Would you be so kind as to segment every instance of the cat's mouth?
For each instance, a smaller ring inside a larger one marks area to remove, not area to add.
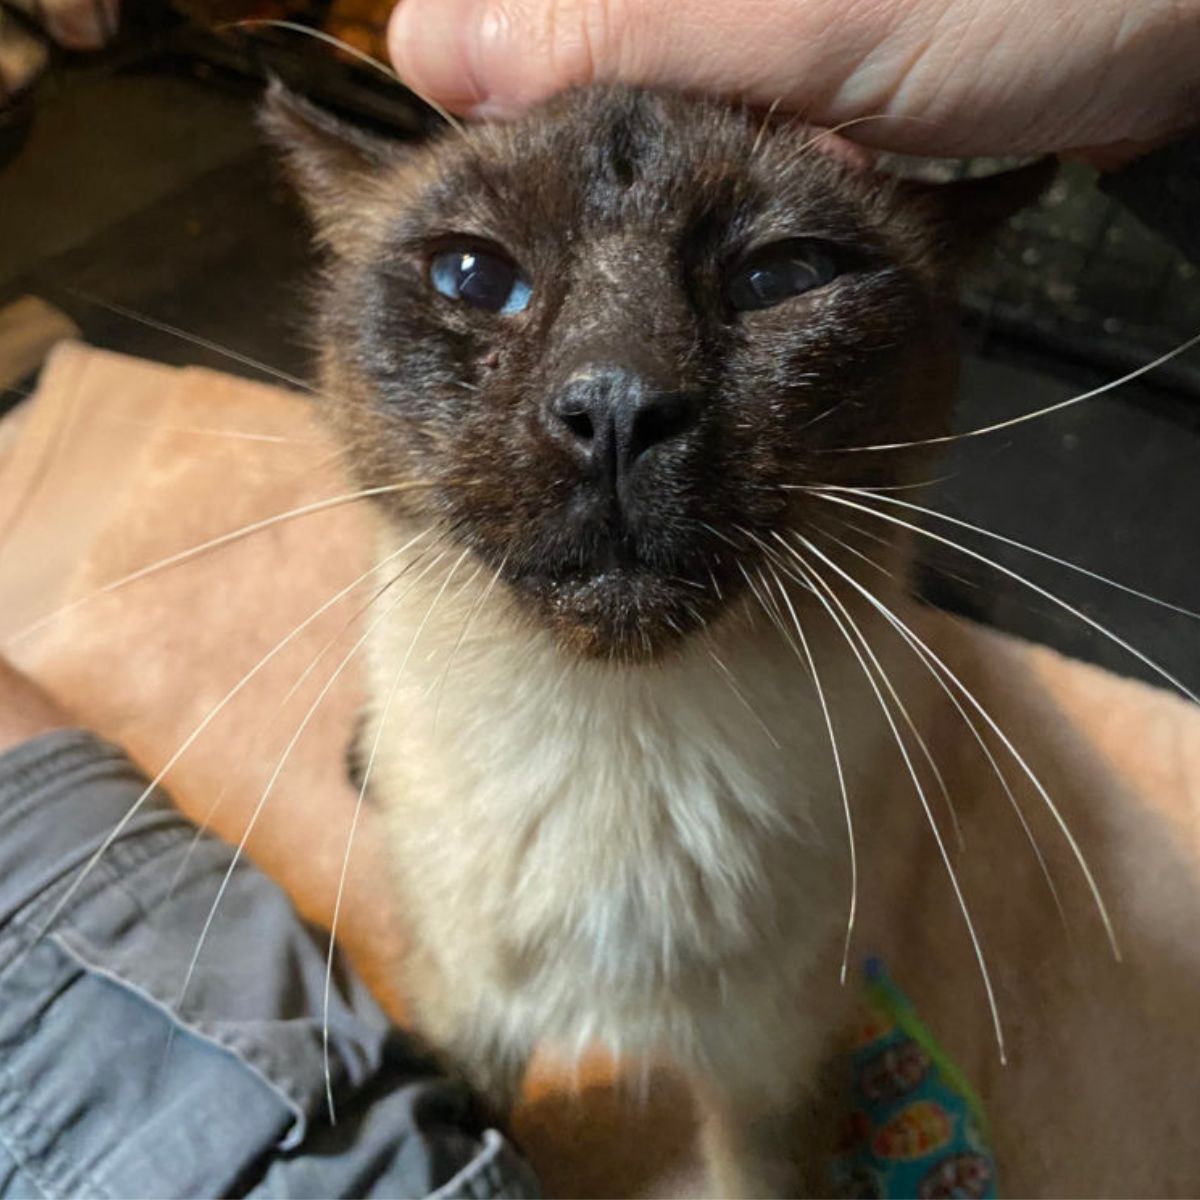
[[[534,603],[539,616],[566,648],[585,657],[644,662],[667,654],[712,622],[724,607],[730,594],[738,590],[731,580],[720,581],[726,571],[700,556],[650,556],[631,539],[613,539],[590,548],[588,552],[530,566],[510,574],[509,584]]]

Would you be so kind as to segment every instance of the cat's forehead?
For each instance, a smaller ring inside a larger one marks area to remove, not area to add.
[[[730,229],[749,223],[789,220],[814,232],[853,234],[863,225],[869,205],[864,183],[821,143],[820,136],[798,122],[767,130],[763,114],[647,91],[593,90],[568,94],[522,121],[479,129],[441,146],[422,207],[430,219],[464,216],[480,222],[514,221],[576,236],[602,231],[646,229],[662,232],[708,218]]]

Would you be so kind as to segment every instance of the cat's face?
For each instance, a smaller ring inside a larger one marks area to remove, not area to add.
[[[368,142],[277,90],[267,104],[266,125],[283,144],[331,255],[319,302],[327,390],[357,474],[366,487],[413,479],[427,485],[382,503],[400,519],[433,521],[492,568],[563,644],[588,657],[651,658],[719,618],[782,535],[806,526],[806,484],[894,485],[912,478],[923,456],[909,452],[845,453],[848,447],[926,438],[947,432],[953,381],[953,219],[940,201],[890,184],[839,157],[798,122],[764,127],[762,118],[717,104],[646,92],[599,90],[571,94],[511,125],[474,129],[417,150]],[[1007,195],[987,214],[978,195],[962,232],[1006,214],[1016,201]]]

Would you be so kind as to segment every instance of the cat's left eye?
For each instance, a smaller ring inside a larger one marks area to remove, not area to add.
[[[459,247],[441,252],[434,257],[430,266],[430,279],[435,289],[446,298],[461,301],[475,308],[504,315],[514,315],[528,307],[532,294],[532,286],[515,263],[497,252],[471,247]]]
[[[833,253],[819,243],[809,239],[792,239],[765,246],[753,252],[736,267],[729,277],[726,286],[726,293],[729,304],[735,311],[742,312],[765,309],[824,286],[833,280],[839,272]]]

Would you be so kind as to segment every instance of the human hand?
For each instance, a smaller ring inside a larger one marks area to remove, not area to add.
[[[832,127],[848,123],[845,134],[876,148],[943,156],[1023,154],[1088,149],[1112,148],[1156,143],[1200,120],[1200,0],[551,0],[402,0],[393,12],[388,41],[396,69],[418,92],[455,110],[481,116],[506,116],[568,85],[613,80],[703,91],[798,111],[814,124]]]

